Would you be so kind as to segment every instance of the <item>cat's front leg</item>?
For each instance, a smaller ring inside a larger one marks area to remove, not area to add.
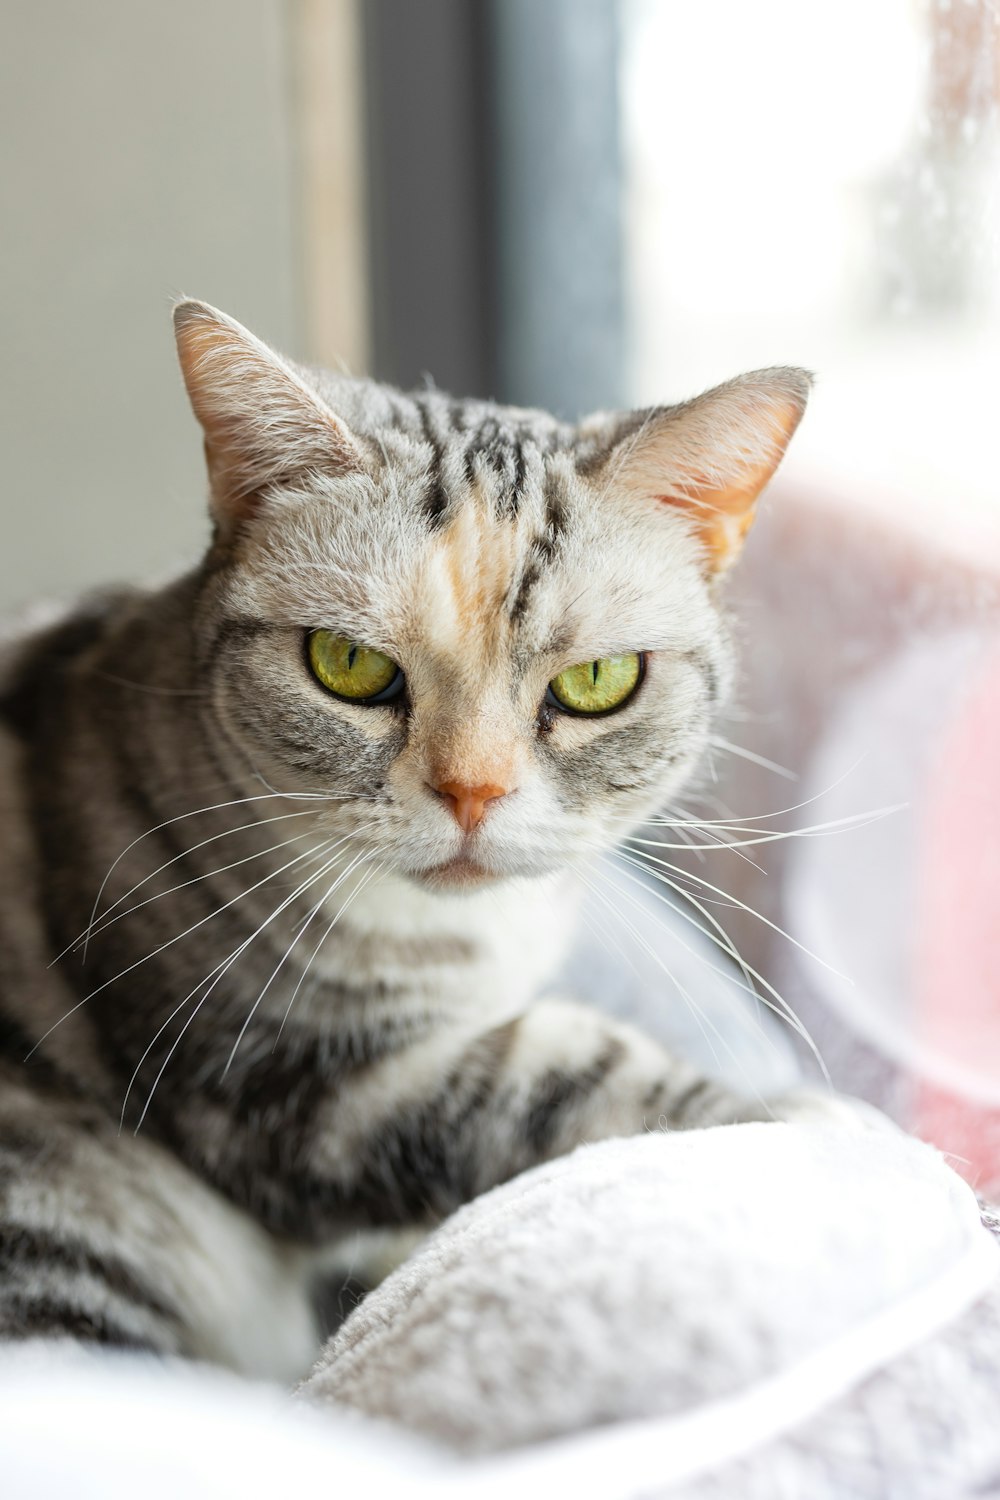
[[[549,999],[538,1003],[520,1019],[510,1061],[511,1074],[518,1079],[519,1111],[527,1138],[541,1155],[560,1155],[583,1140],[630,1134],[649,1129],[688,1129],[735,1123],[824,1121],[857,1128],[883,1118],[875,1111],[828,1088],[803,1086],[771,1098],[753,1092],[750,1082],[742,1094],[703,1073],[636,1028],[609,1020],[591,1009],[571,1000]]]
[[[517,1148],[516,1130],[535,1157],[559,1155],[585,1140],[632,1134],[649,1129],[682,1129],[739,1118],[742,1104],[725,1086],[705,1077],[695,1067],[634,1027],[613,1020],[570,999],[550,998],[538,1002],[519,1019],[510,1050],[508,1093],[513,1150]]]
[[[440,1216],[488,1188],[537,1163],[565,1153],[584,1142],[658,1129],[683,1129],[764,1119],[815,1117],[823,1113],[823,1096],[804,1090],[774,1102],[738,1095],[721,1082],[709,1079],[639,1031],[572,1001],[552,998],[539,1001],[519,1016],[474,1034],[448,1028],[381,1065],[368,1068],[331,1103],[313,1165],[344,1212],[369,1223],[402,1223]],[[850,1107],[831,1096],[832,1111],[851,1121]]]

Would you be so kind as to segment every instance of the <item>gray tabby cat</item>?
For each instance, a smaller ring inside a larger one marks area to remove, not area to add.
[[[8,650],[0,692],[0,1334],[56,1336],[203,1358],[283,1379],[302,1374],[317,1350],[316,1291],[342,1237],[360,1227],[427,1225],[482,1190],[583,1140],[762,1115],[646,1038],[566,999],[536,1001],[569,933],[577,871],[665,800],[695,768],[732,669],[718,586],[803,410],[809,381],[796,369],[749,374],[684,405],[564,425],[542,413],[395,389],[296,367],[210,306],[184,301],[174,312],[181,367],[206,443],[215,537],[200,567],[162,590],[103,596]]]

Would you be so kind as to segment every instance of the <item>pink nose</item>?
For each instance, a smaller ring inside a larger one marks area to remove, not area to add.
[[[484,816],[487,804],[506,795],[509,789],[493,784],[470,786],[451,781],[436,783],[433,789],[448,802],[455,819],[466,834],[477,828]]]

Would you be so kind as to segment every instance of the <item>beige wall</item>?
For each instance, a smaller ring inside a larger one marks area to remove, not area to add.
[[[299,267],[311,263],[301,235],[301,205],[313,168],[299,169],[298,79],[304,44],[299,31],[307,11],[273,0],[6,0],[0,68],[0,174],[3,184],[3,243],[0,252],[0,443],[3,456],[0,610],[39,594],[64,595],[103,581],[161,573],[195,554],[205,534],[200,440],[184,399],[170,338],[169,303],[181,291],[214,301],[290,352],[314,355]]]

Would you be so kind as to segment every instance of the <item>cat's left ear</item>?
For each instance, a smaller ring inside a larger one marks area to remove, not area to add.
[[[804,412],[811,384],[810,374],[796,368],[775,368],[748,373],[679,406],[653,409],[622,418],[595,417],[582,425],[581,436],[598,445],[597,481],[601,488],[661,502],[683,513],[702,546],[707,571],[719,575],[735,561],[754,517],[758,496],[773,475]]]
[[[203,429],[214,516],[223,536],[255,509],[264,490],[308,471],[341,475],[364,468],[357,440],[327,407],[297,369],[232,318],[205,303],[186,299],[175,306],[173,314],[179,361],[192,408]]]

